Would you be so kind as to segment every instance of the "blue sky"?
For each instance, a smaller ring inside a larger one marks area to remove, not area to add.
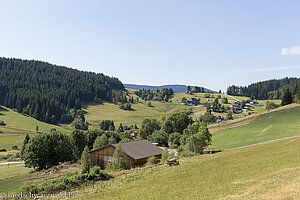
[[[257,1],[253,0],[245,1],[236,1],[166,0],[133,1],[129,0],[99,1],[38,1],[19,1],[1,1],[0,24],[0,56],[17,58],[41,60],[82,70],[98,72],[117,77],[124,83],[149,84],[156,85],[177,83],[203,86],[216,90],[225,90],[230,84],[246,85],[254,82],[273,78],[294,77],[300,77],[300,1]]]

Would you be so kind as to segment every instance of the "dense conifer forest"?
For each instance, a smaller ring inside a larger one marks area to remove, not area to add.
[[[21,113],[29,115],[39,120],[50,123],[65,123],[70,122],[74,119],[76,111],[81,108],[82,102],[105,101],[117,103],[122,101],[125,95],[123,94],[124,86],[117,78],[107,76],[101,73],[85,72],[65,67],[55,65],[40,61],[16,59],[0,58],[0,104],[16,110]]]
[[[285,91],[288,89],[291,91],[293,91],[297,84],[300,79],[298,78],[284,78],[282,79],[274,79],[260,82],[254,83],[248,86],[242,87],[244,86],[237,86],[233,85],[228,88],[227,90],[227,94],[232,95],[243,96],[247,96],[253,98],[262,100],[271,99],[281,99],[284,95]]]

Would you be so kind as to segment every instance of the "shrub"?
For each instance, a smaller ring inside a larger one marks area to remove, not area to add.
[[[271,110],[276,108],[280,106],[279,105],[271,101],[267,101],[266,104],[266,110]]]
[[[15,146],[12,146],[13,151],[14,150],[18,150],[18,146],[17,145],[13,145]]]
[[[62,177],[50,180],[47,180],[40,183],[34,183],[26,185],[25,185],[21,188],[21,192],[25,193],[29,193],[40,194],[53,192],[59,190],[64,190],[70,187],[78,185],[79,186],[83,183],[91,181],[103,180],[107,180],[111,178],[113,178],[113,176],[108,174],[105,172],[99,169],[99,167],[96,167],[91,169],[92,172],[88,174],[73,175],[66,177]]]
[[[163,152],[162,153],[161,162],[164,163],[168,158],[169,153],[167,148],[164,148]]]
[[[151,165],[156,164],[160,161],[154,156],[150,157],[147,159],[147,161],[146,165]]]
[[[127,110],[132,110],[131,105],[130,103],[126,103],[124,104],[120,102],[118,104],[120,109]]]
[[[5,126],[6,125],[4,121],[0,120],[0,126]]]

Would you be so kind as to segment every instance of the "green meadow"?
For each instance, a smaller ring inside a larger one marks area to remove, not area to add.
[[[67,132],[65,131],[67,130],[60,126],[53,125],[39,121],[31,117],[25,116],[19,113],[13,111],[10,109],[6,108],[0,110],[0,120],[4,121],[7,124],[4,126],[0,126],[0,148],[6,148],[10,149],[12,145],[16,145],[19,147],[22,145],[25,134],[29,134],[34,135],[36,134],[36,126],[38,126],[39,130],[39,132],[48,132],[53,128],[62,132]]]
[[[32,169],[24,167],[22,164],[11,164],[9,165],[0,165],[0,193],[3,192],[13,192],[24,183],[24,180],[23,179],[30,175],[28,173],[34,170]]]
[[[296,105],[291,107],[286,105],[286,109],[281,109],[269,113],[265,113],[258,116],[254,118],[248,123],[244,125],[218,131],[213,134],[213,145],[221,148],[228,149],[253,144],[285,137],[300,135],[300,105]]]

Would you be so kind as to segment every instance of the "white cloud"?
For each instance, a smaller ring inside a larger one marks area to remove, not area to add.
[[[293,46],[295,47],[288,48],[284,48],[281,50],[281,54],[284,55],[299,55],[300,53],[300,46]]]
[[[285,70],[296,69],[300,69],[300,66],[281,66],[281,67],[265,68],[261,68],[249,69],[243,70],[240,72],[244,73],[257,72],[263,72],[278,71]]]

